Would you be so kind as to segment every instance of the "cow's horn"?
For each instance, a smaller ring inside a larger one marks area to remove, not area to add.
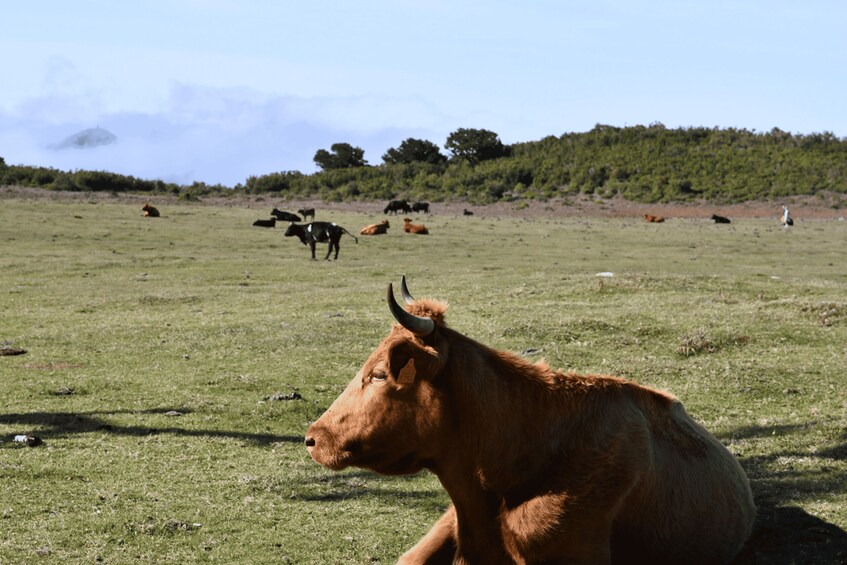
[[[435,323],[431,318],[416,316],[404,310],[396,301],[394,296],[392,283],[389,283],[387,293],[387,299],[389,307],[395,319],[404,327],[419,337],[426,337],[432,334],[435,328]]]
[[[406,304],[412,304],[415,300],[410,293],[407,286],[405,276],[404,274],[401,278],[401,294]]]

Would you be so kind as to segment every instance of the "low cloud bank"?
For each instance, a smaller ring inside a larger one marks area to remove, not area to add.
[[[242,183],[250,176],[288,170],[297,170],[307,174],[318,170],[312,158],[318,149],[328,149],[333,143],[344,142],[365,149],[365,160],[374,165],[380,164],[383,153],[409,137],[419,137],[443,146],[449,131],[414,126],[412,116],[402,119],[404,112],[432,111],[425,108],[404,108],[405,102],[362,97],[353,99],[300,99],[289,97],[262,97],[247,91],[180,85],[174,87],[165,106],[157,111],[109,111],[95,115],[64,110],[81,106],[77,101],[52,98],[29,102],[12,111],[0,111],[0,155],[8,164],[51,167],[63,170],[101,170],[188,185],[195,181],[230,186]],[[60,145],[64,140],[85,130],[99,128],[114,134],[115,142],[78,147]],[[363,123],[364,109],[382,104],[385,118],[372,123]],[[391,127],[392,119],[402,127]]]

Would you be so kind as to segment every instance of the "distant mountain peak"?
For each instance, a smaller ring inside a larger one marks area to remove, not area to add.
[[[58,150],[73,148],[78,149],[86,149],[104,145],[112,144],[117,142],[117,137],[106,129],[97,126],[97,127],[83,130],[68,137],[58,144],[52,147]]]

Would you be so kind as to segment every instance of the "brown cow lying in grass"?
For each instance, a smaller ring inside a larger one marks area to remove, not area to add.
[[[397,322],[346,389],[307,431],[305,444],[313,460],[336,471],[354,465],[385,474],[409,474],[426,468],[436,474],[454,503],[417,544],[399,559],[401,563],[538,563],[726,563],[736,555],[751,532],[755,509],[748,480],[736,459],[720,442],[687,414],[682,404],[671,395],[611,376],[583,376],[555,371],[542,362],[534,364],[514,354],[491,349],[447,327],[444,303],[411,298],[403,280],[402,287],[406,310],[395,302],[391,284],[388,288],[388,305]]]
[[[413,224],[411,218],[404,218],[404,231],[408,233],[421,234],[429,234],[428,230],[426,226],[422,224]]]
[[[387,219],[381,222],[376,224],[372,224],[364,227],[360,230],[360,235],[375,235],[386,234],[388,229],[390,225]]]
[[[645,221],[652,223],[660,223],[665,221],[665,218],[663,216],[659,216],[648,214],[644,214],[644,217]]]
[[[159,210],[147,203],[145,203],[142,208],[143,214],[141,214],[145,217],[159,217],[160,215]]]

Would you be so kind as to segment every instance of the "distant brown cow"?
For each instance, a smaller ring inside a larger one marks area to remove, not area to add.
[[[413,224],[411,218],[404,218],[404,231],[408,233],[420,234],[424,235],[429,233],[427,227],[422,224]]]
[[[160,215],[159,211],[148,203],[144,203],[142,209],[144,217],[159,217]]]
[[[652,223],[660,223],[665,221],[665,218],[663,216],[659,216],[648,214],[644,214],[644,217],[645,221]]]
[[[389,227],[390,226],[388,220],[383,220],[381,223],[373,224],[363,227],[360,231],[360,235],[373,235],[386,234]]]
[[[410,474],[426,468],[436,475],[454,502],[428,533],[400,559],[400,563],[686,563],[726,563],[738,552],[751,532],[755,509],[747,477],[732,453],[687,414],[682,404],[669,394],[612,376],[583,376],[553,370],[542,362],[533,363],[515,354],[491,349],[449,328],[445,322],[446,305],[432,300],[413,300],[402,280],[401,289],[407,305],[405,310],[395,301],[392,286],[388,285],[388,305],[397,322],[345,390],[306,432],[305,447],[316,462],[337,471],[353,465],[389,475]]]

